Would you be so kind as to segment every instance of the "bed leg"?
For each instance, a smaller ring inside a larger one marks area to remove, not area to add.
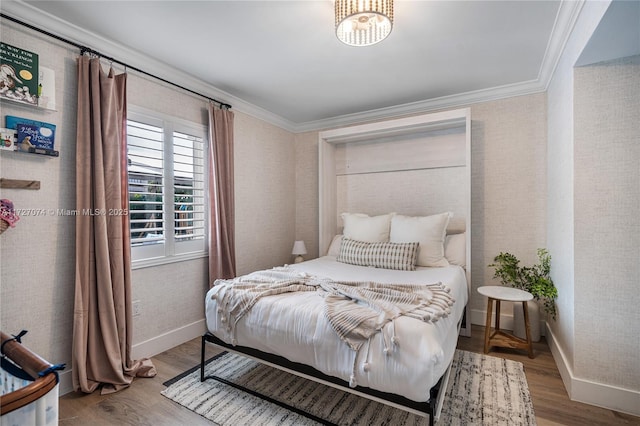
[[[429,426],[434,426],[435,424],[435,416],[436,408],[435,404],[431,404],[430,402],[429,424]]]
[[[200,374],[200,380],[202,383],[205,379],[204,377],[205,359],[205,352],[206,340],[204,334],[201,339],[201,353]]]
[[[430,398],[428,403],[429,419],[429,426],[434,426],[435,422],[435,415],[437,411],[438,407],[438,401],[439,393],[441,389],[442,379],[430,390]]]

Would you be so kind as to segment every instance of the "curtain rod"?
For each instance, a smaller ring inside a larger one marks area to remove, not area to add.
[[[228,109],[232,108],[231,105],[202,94],[145,71],[105,55],[97,51],[86,46],[81,45],[70,40],[57,35],[7,15],[0,13],[0,17],[4,18],[43,34],[73,46],[80,49],[80,54],[89,53],[105,59],[111,62],[119,64],[124,67],[130,69],[186,91],[204,98],[210,101],[217,103],[221,108]]]

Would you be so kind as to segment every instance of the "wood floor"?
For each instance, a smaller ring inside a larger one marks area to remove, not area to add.
[[[89,425],[93,426],[106,425],[146,425],[151,426],[206,425],[211,426],[213,423],[164,397],[159,393],[164,389],[163,382],[198,364],[200,355],[200,339],[195,339],[152,358],[159,373],[153,378],[140,378],[135,380],[129,389],[113,394],[102,396],[97,392],[88,395],[72,393],[60,397],[60,426]],[[538,425],[640,425],[640,418],[588,405],[570,401],[568,397],[549,349],[543,337],[542,341],[534,344],[535,359],[529,359],[524,351],[517,351],[506,349],[493,349],[490,355],[516,360],[524,364]],[[460,337],[458,344],[459,349],[482,353],[483,347],[484,327],[472,326],[472,338]],[[207,350],[207,357],[214,355],[218,351],[210,345]]]

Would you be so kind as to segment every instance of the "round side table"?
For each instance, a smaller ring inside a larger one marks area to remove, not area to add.
[[[529,358],[534,358],[532,344],[527,305],[527,301],[534,299],[532,294],[523,290],[508,287],[498,286],[482,286],[477,289],[478,293],[488,298],[486,322],[485,327],[484,354],[488,353],[491,346],[495,346],[518,349],[527,349]],[[526,336],[526,340],[504,332],[500,328],[500,301],[521,302],[523,306]],[[493,305],[494,300],[496,305],[495,318],[495,327],[493,331],[491,329]]]

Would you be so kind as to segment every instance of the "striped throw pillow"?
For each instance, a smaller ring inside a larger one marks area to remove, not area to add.
[[[381,242],[365,242],[346,238],[342,238],[339,255],[337,257],[337,261],[354,265],[396,270],[406,270],[411,271],[415,270],[419,244],[418,242],[403,243]]]

